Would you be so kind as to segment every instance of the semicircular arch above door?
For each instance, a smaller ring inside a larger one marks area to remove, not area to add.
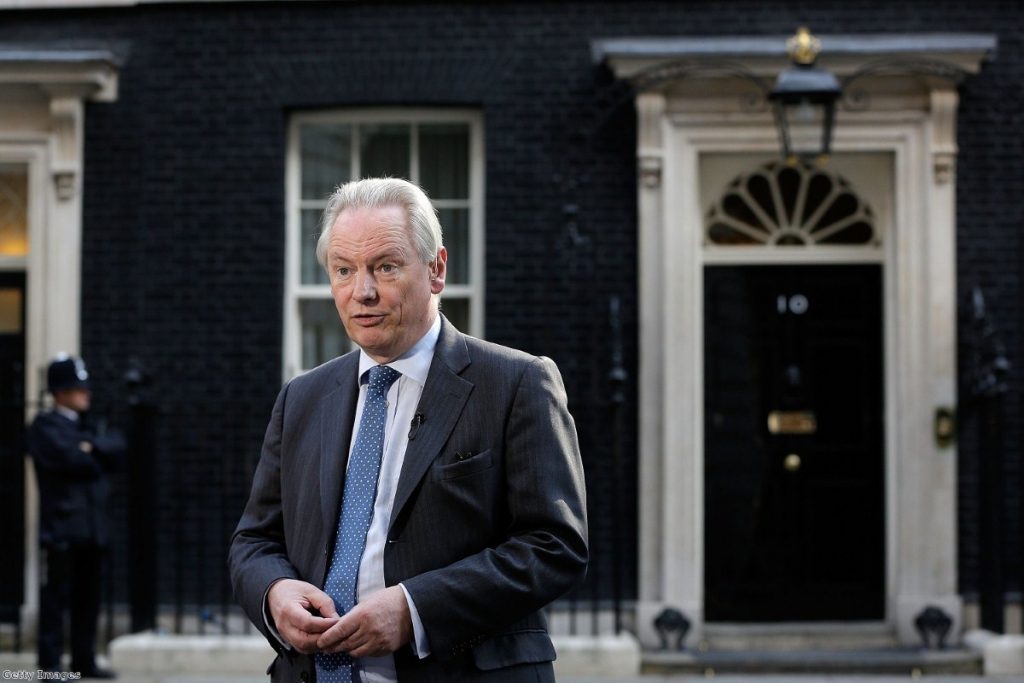
[[[791,165],[774,161],[763,164],[749,172],[736,176],[705,213],[705,243],[720,246],[751,246],[782,247],[805,246],[876,246],[881,243],[873,209],[857,192],[849,181],[838,174],[806,163]]]

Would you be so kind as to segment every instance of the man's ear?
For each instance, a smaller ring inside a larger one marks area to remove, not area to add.
[[[447,252],[444,246],[440,247],[434,260],[428,265],[430,272],[430,280],[431,292],[434,294],[440,294],[443,290],[445,285]]]

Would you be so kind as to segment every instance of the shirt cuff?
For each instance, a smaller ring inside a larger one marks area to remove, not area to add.
[[[430,648],[428,639],[417,609],[411,596],[403,584],[399,583],[405,595],[408,605],[413,628],[413,651],[419,659],[424,659],[430,655]]]
[[[291,651],[293,648],[279,633],[270,614],[268,599],[270,589],[278,581],[274,581],[268,587],[263,597],[262,601],[264,622],[268,631],[286,651]]]

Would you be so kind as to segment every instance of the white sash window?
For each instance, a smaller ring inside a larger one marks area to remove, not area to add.
[[[479,112],[460,110],[379,109],[297,114],[291,119],[287,179],[287,230],[284,369],[286,379],[349,350],[350,346],[331,298],[327,277],[314,255],[325,203],[336,186],[349,180],[374,176],[403,177],[423,187],[437,208],[449,257],[446,287],[442,296],[442,312],[461,330],[481,337],[483,330],[483,155],[482,120]]]

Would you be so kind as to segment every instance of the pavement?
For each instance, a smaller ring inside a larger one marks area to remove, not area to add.
[[[606,677],[591,676],[585,677],[563,676],[558,679],[559,683],[705,683],[713,679],[713,683],[906,683],[915,679],[910,676],[826,675],[795,675],[720,675],[709,677],[688,675],[668,676]],[[121,671],[118,680],[124,683],[267,683],[267,676],[185,675],[137,675]],[[1024,677],[940,676],[922,676],[920,680],[931,683],[1024,683]],[[36,674],[34,670],[10,669],[0,665],[0,680],[38,680],[34,678],[17,678],[22,670],[30,674]]]
[[[713,678],[713,683],[907,683],[919,678],[927,683],[1024,683],[1024,676],[989,676],[923,675],[919,676],[871,675],[766,674],[760,675],[721,675],[708,676],[692,675],[651,675],[616,677],[559,675],[558,683],[709,683]],[[262,674],[242,675],[182,673],[167,672],[158,674],[120,671],[118,681],[125,683],[268,683],[268,678]],[[26,653],[0,653],[0,683],[9,680],[38,680],[33,655]]]
[[[716,675],[707,677],[696,675],[674,675],[670,676],[650,675],[631,677],[559,677],[559,683],[727,683],[905,683],[916,679],[911,676],[832,675],[798,674],[768,674],[764,675]],[[924,675],[918,679],[930,683],[969,683],[1024,682],[1024,677],[942,676],[932,676]]]
[[[648,675],[628,677],[576,676],[559,676],[558,683],[709,683],[713,678],[713,683],[908,683],[916,678],[910,676],[832,675],[796,674],[773,674],[769,675],[718,675],[714,676],[686,675]],[[139,674],[121,671],[118,680],[124,683],[267,683],[267,676],[235,675],[213,675]],[[925,676],[919,678],[927,683],[1024,683],[1024,677],[1018,676],[1007,677],[959,676]],[[0,654],[0,681],[11,680],[37,680],[35,669],[18,664],[12,669],[10,657]]]

